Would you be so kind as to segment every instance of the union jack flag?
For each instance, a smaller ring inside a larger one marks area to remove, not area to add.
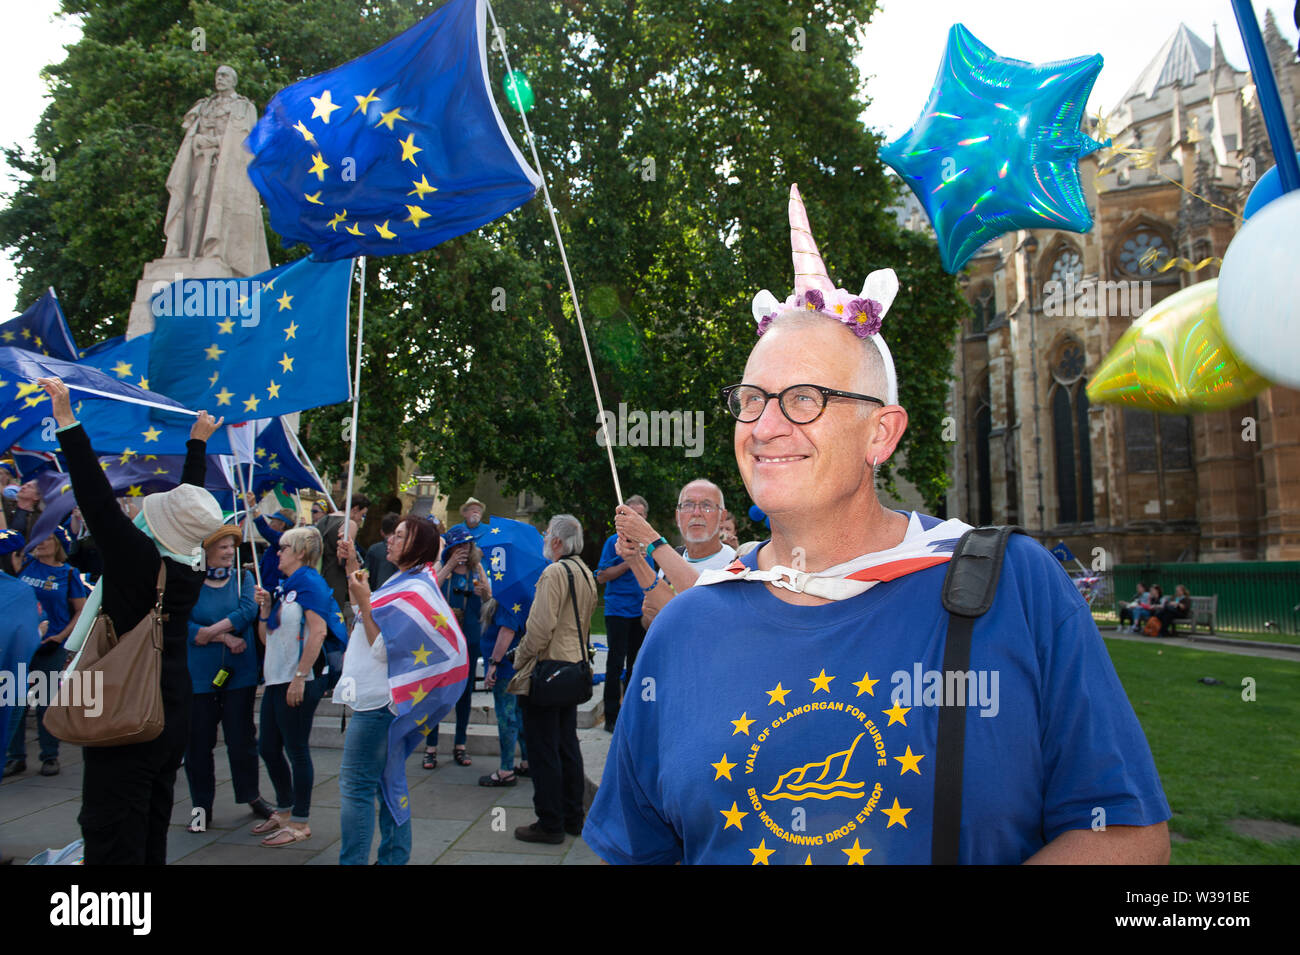
[[[466,640],[449,605],[439,589],[430,564],[392,577],[371,597],[372,615],[383,636],[388,660],[389,683],[397,716],[389,727],[387,759],[383,777],[383,794],[388,807],[399,826],[410,818],[409,795],[405,772],[406,760],[457,702],[469,676],[469,659]]]

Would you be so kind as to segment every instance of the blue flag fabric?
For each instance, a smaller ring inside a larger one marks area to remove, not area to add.
[[[483,558],[494,597],[505,611],[516,615],[523,614],[524,619],[534,597],[538,579],[549,562],[543,552],[543,535],[531,524],[493,516],[488,524],[481,524],[473,530],[482,530],[475,538],[483,553]]]
[[[59,451],[49,397],[34,382],[41,377],[59,377],[70,388],[74,414],[84,426],[95,450],[102,454],[125,451],[172,454],[183,454],[195,416],[181,403],[90,366],[9,347],[0,347],[0,449],[16,444],[33,451]],[[214,454],[229,453],[229,444],[222,431],[208,440],[208,450]]]
[[[383,798],[399,826],[411,818],[405,768],[406,760],[457,702],[470,675],[466,640],[432,572],[430,564],[391,576],[371,597],[372,614],[383,635],[388,662],[389,684],[396,716],[389,728],[387,757],[381,785]]]
[[[322,263],[306,258],[247,279],[182,279],[155,294],[150,305],[157,320],[150,347],[149,380],[153,390],[225,418],[228,425],[345,401],[350,398],[348,359],[348,307],[352,262]]]
[[[70,361],[78,360],[78,352],[54,290],[51,288],[19,316],[0,324],[0,345],[20,348]]]
[[[147,391],[152,387],[147,376],[152,338],[150,333],[128,340],[123,336],[118,336],[92,346],[82,352],[79,364],[92,367],[111,375],[118,380],[132,383]]]
[[[155,492],[168,490],[181,484],[185,455],[121,454],[100,457],[100,465],[115,492],[125,497],[142,497]],[[38,487],[44,502],[44,509],[32,527],[27,546],[28,551],[66,521],[76,504],[68,474],[45,470],[38,479]],[[233,491],[218,455],[208,455],[206,461],[205,487],[221,500]]]
[[[275,95],[245,143],[254,156],[247,172],[268,207],[272,227],[290,244],[305,242],[322,260],[410,253],[425,250],[491,222],[532,198],[542,182],[514,144],[494,103],[488,76],[485,39],[485,0],[452,0],[429,17],[381,47],[346,64],[290,86]]]
[[[327,624],[327,640],[332,636],[345,646],[347,638],[343,617],[329,586],[317,571],[310,567],[299,567],[292,575],[280,582],[275,591],[273,607],[267,629],[276,629],[279,625],[280,608],[287,602],[297,601],[304,610],[314,611]]]
[[[312,490],[324,490],[314,476],[299,460],[291,448],[282,420],[276,417],[256,438],[255,451],[256,463],[252,470],[252,491],[259,495],[271,488],[278,485],[289,491]]]
[[[1051,548],[1050,552],[1063,564],[1067,561],[1076,560],[1075,556],[1063,541],[1058,541],[1058,544]]]

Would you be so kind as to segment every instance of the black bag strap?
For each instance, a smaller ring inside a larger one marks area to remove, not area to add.
[[[975,528],[965,533],[957,544],[948,566],[942,593],[942,605],[950,613],[942,666],[944,686],[953,685],[947,677],[948,672],[968,670],[974,621],[991,607],[996,592],[1007,541],[1012,533],[1027,533],[1016,525]],[[932,833],[932,865],[953,865],[959,862],[959,852],[966,717],[965,700],[941,701],[938,725]]]
[[[581,658],[582,662],[590,662],[589,632],[585,631],[581,623],[576,598],[576,592],[573,574],[565,558],[560,561],[567,575],[572,607],[576,625],[583,651]]]

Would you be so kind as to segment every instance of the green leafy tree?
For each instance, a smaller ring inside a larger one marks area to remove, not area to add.
[[[614,448],[624,493],[649,497],[657,524],[668,526],[677,488],[695,476],[710,476],[742,515],[748,502],[735,468],[731,421],[717,396],[719,387],[738,380],[755,334],[748,302],[763,287],[783,298],[792,285],[786,210],[789,183],[798,182],[832,279],[849,288],[876,268],[893,267],[903,287],[885,323],[910,419],[902,473],[936,507],[945,489],[946,448],[939,439],[954,336],[964,305],[953,279],[942,272],[932,241],[900,230],[889,210],[898,193],[877,156],[879,140],[859,119],[867,103],[853,57],[875,6],[870,0],[825,0],[810,11],[779,0],[593,2],[554,0],[499,10],[513,66],[528,73],[539,100],[529,117],[577,286],[605,407],[704,415],[704,441],[698,457],[679,447]],[[215,66],[228,61],[239,71],[239,91],[262,105],[280,87],[359,55],[431,12],[438,4],[374,0],[115,3],[65,0],[64,10],[84,15],[84,37],[51,74],[55,98],[36,131],[38,152],[58,158],[58,178],[44,183],[35,157],[12,157],[29,176],[0,216],[0,242],[15,252],[26,298],[50,283],[59,289],[78,335],[91,340],[121,331],[142,265],[160,254],[166,171],[180,139],[179,116],[210,89]],[[529,489],[545,498],[548,512],[571,510],[595,538],[608,529],[614,495],[584,355],[547,210],[539,198],[487,227],[419,255],[369,260],[358,461],[371,496],[390,497],[410,461],[452,488],[484,469],[499,476],[507,493]],[[337,474],[346,464],[345,405],[305,414],[307,442],[319,464]],[[518,143],[525,144],[521,121],[497,89],[497,100]],[[303,252],[282,249],[272,240],[274,262]],[[203,28],[207,50],[194,51],[194,28]],[[504,71],[491,51],[494,79]]]

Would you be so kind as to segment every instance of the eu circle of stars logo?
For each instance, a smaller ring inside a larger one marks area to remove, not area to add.
[[[748,850],[753,865],[769,865],[773,856],[803,863],[864,865],[886,829],[908,830],[909,806],[900,805],[900,778],[909,774],[925,775],[925,754],[914,752],[908,737],[907,708],[894,703],[886,710],[876,698],[876,680],[866,671],[858,681],[822,670],[815,675],[793,682],[789,689],[779,682],[729,723],[721,759],[712,763],[722,832]]]

